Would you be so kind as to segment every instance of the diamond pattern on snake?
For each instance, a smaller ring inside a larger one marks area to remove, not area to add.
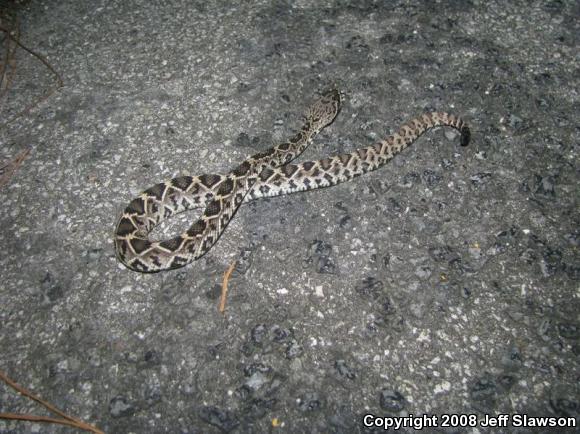
[[[467,146],[470,139],[470,130],[460,117],[444,112],[432,112],[416,117],[402,126],[398,132],[373,145],[360,148],[352,152],[295,164],[290,163],[305,150],[319,132],[334,121],[341,108],[342,95],[336,88],[322,94],[307,110],[304,123],[299,131],[285,142],[249,157],[227,174],[206,174],[198,176],[180,176],[155,185],[147,189],[129,203],[118,220],[114,236],[114,241],[117,258],[128,268],[135,271],[150,273],[180,268],[203,256],[217,241],[239,208],[243,203],[261,198],[306,191],[332,186],[353,179],[358,176],[380,168],[430,129],[441,126],[451,127],[461,132],[460,145]],[[173,238],[161,241],[151,241],[148,236],[155,226],[175,214],[195,208],[204,208],[202,215],[189,229]]]

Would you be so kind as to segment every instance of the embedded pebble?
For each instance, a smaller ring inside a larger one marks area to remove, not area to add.
[[[339,375],[341,376],[351,380],[356,378],[356,375],[354,371],[351,367],[349,367],[345,360],[341,359],[336,361],[335,362],[334,366]]]
[[[199,416],[203,421],[216,427],[225,432],[232,431],[240,423],[234,415],[230,412],[226,410],[223,410],[215,406],[202,406],[199,411]]]
[[[114,417],[123,417],[132,415],[136,411],[132,404],[129,403],[127,398],[123,396],[116,396],[110,400],[109,405],[109,413]]]
[[[298,400],[298,407],[300,411],[307,412],[311,412],[321,409],[322,403],[319,394],[315,392],[308,392],[301,396]]]
[[[383,389],[380,393],[380,404],[381,408],[390,412],[396,413],[402,411],[406,405],[406,401],[404,397],[400,392],[389,389]]]

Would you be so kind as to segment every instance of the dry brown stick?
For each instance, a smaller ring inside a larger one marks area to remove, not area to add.
[[[41,422],[58,424],[72,427],[81,429],[98,434],[104,434],[104,432],[100,430],[89,425],[82,424],[78,424],[77,422],[65,419],[59,419],[46,416],[28,415],[24,414],[6,413],[0,413],[0,419],[14,420],[18,420],[36,422]]]
[[[39,60],[56,76],[58,83],[58,87],[63,87],[63,81],[58,73],[43,56],[30,49],[22,44],[19,39],[15,39],[10,35],[10,31],[2,26],[0,26],[0,31],[4,31],[8,36],[11,39],[20,47],[35,57]]]
[[[19,27],[17,17],[14,17],[14,31],[16,34],[16,38],[12,38],[9,31],[7,32],[6,43],[6,52],[0,78],[0,99],[7,93],[14,75],[16,61],[15,60],[15,53],[17,46],[13,39],[19,39]],[[13,64],[11,68],[9,67]]]
[[[9,120],[0,126],[3,127],[14,121],[14,120],[27,113],[33,108],[50,97],[56,90],[63,86],[63,81],[61,77],[58,73],[48,62],[44,57],[23,45],[19,40],[20,39],[15,39],[10,35],[10,31],[2,26],[0,26],[0,31],[4,31],[9,39],[13,40],[18,46],[26,51],[35,57],[43,63],[55,76],[57,80],[57,85],[49,90],[46,94],[42,96],[35,101],[24,109],[15,115]]]
[[[13,160],[8,162],[0,167],[0,184],[0,188],[4,187],[9,181],[12,176],[19,167],[30,152],[30,148],[27,148],[19,153]],[[1,173],[3,171],[5,173]]]
[[[10,48],[11,44],[10,42],[10,38],[6,37],[5,44],[5,54],[4,61],[0,65],[0,97],[2,97],[7,89],[4,85],[6,73],[8,69],[8,65],[10,56]]]
[[[0,378],[7,384],[15,390],[24,396],[29,398],[39,403],[52,412],[68,419],[65,413],[48,403],[44,401],[40,398],[36,396],[26,389],[25,389],[9,377],[2,371],[0,371]]]
[[[66,414],[51,404],[43,400],[18,384],[4,373],[4,372],[0,370],[0,379],[12,388],[22,395],[40,404],[50,411],[64,418],[65,419],[54,419],[55,423],[59,423],[67,425],[75,424],[76,427],[99,434],[104,434],[102,431],[80,420]],[[17,415],[10,413],[5,414],[0,414],[0,418],[8,415],[7,419],[17,419],[17,417],[9,417],[12,416],[24,416],[24,420],[41,420],[39,419],[27,419],[28,417],[37,418],[44,418],[44,416],[24,415]]]
[[[222,288],[220,302],[218,311],[223,314],[225,310],[226,299],[228,290],[228,283],[237,263],[238,262],[234,260],[230,265],[224,274],[222,284]]]

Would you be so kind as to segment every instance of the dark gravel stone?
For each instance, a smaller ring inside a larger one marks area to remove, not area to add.
[[[488,407],[493,407],[496,399],[497,393],[497,386],[494,380],[487,375],[486,376],[479,378],[473,385],[470,389],[470,395],[473,400],[482,404]]]
[[[499,387],[500,387],[505,391],[509,391],[512,387],[517,381],[516,377],[510,374],[503,374],[498,376],[496,381]]]
[[[384,268],[388,268],[391,262],[391,255],[388,253],[387,253],[383,255],[382,263]]]
[[[234,393],[237,398],[241,401],[243,401],[247,399],[251,396],[253,392],[251,387],[247,384],[243,384],[243,385],[237,388]]]
[[[519,257],[528,264],[532,264],[536,262],[538,257],[538,256],[534,250],[535,249],[527,248],[520,253]]]
[[[524,125],[524,123],[523,119],[514,114],[509,114],[507,117],[507,122],[509,126],[513,129],[517,131],[522,129]]]
[[[251,267],[253,263],[253,256],[254,250],[250,248],[245,248],[241,250],[241,251],[238,257],[235,268],[235,272],[241,275],[245,275]]]
[[[516,370],[522,367],[523,363],[522,356],[520,351],[517,347],[513,346],[507,352],[502,358],[502,364],[508,368],[512,370]]]
[[[296,340],[292,339],[288,344],[285,351],[285,357],[288,359],[293,359],[299,357],[303,354],[304,350],[304,349]]]
[[[346,379],[352,380],[356,378],[356,374],[354,370],[347,364],[345,360],[341,359],[335,361],[334,367],[335,369],[341,377],[348,378]]]
[[[391,210],[397,213],[401,213],[403,210],[403,208],[400,202],[396,199],[392,197],[389,197],[386,201],[386,206],[388,210]]]
[[[83,255],[85,259],[87,264],[91,263],[96,262],[102,257],[103,253],[103,249],[97,248],[93,248],[95,249],[90,249],[86,251],[85,251],[84,255]]]
[[[363,279],[363,281],[358,283],[355,287],[355,291],[361,295],[365,296],[369,296],[372,298],[376,298],[381,294],[384,287],[384,283],[374,277],[370,276]]]
[[[377,318],[373,318],[371,321],[366,324],[366,330],[372,334],[372,333],[376,333],[383,329],[383,330],[388,328],[389,324],[387,320],[384,316],[378,316]]]
[[[43,303],[53,303],[64,297],[65,289],[61,283],[57,281],[53,274],[49,272],[47,272],[41,282],[40,285],[41,292],[44,296]]]
[[[250,377],[252,375],[257,372],[264,373],[268,373],[272,371],[272,368],[262,363],[256,362],[244,367],[244,374],[246,377]]]
[[[580,280],[580,266],[577,266],[564,264],[565,266],[565,271],[567,275],[571,280],[575,280],[576,281]]]
[[[435,246],[428,249],[429,254],[435,261],[440,262],[445,262],[449,263],[459,258],[459,254],[455,252],[453,248],[447,245],[443,246]]]
[[[563,236],[570,244],[571,245],[576,247],[580,247],[580,231],[573,231],[575,232],[568,233]]]
[[[162,400],[162,396],[161,385],[156,377],[148,378],[148,381],[144,389],[144,400],[148,407],[154,405]]]
[[[143,358],[143,362],[144,368],[147,367],[157,366],[161,364],[162,358],[162,354],[155,350],[148,350],[144,353]]]
[[[452,259],[448,262],[450,269],[456,271],[461,275],[465,273],[469,273],[474,271],[472,267],[468,264],[463,261],[461,257],[457,257]]]
[[[479,186],[485,184],[492,176],[493,175],[489,172],[480,172],[470,177],[471,183],[475,186]]]
[[[303,412],[313,412],[318,410],[322,407],[322,403],[318,393],[314,392],[306,392],[300,399],[298,405],[298,409]]]
[[[430,187],[431,187],[441,182],[442,178],[442,176],[436,172],[431,170],[425,170],[422,175],[422,179],[425,184]]]
[[[260,345],[267,339],[268,333],[268,329],[266,325],[264,324],[257,324],[251,331],[251,338],[252,342],[258,345]]]
[[[275,325],[271,327],[272,339],[275,342],[279,343],[283,343],[293,338],[294,334],[292,330],[285,328],[283,328],[277,325]]]
[[[270,382],[264,390],[263,393],[264,396],[271,396],[276,394],[284,384],[286,380],[287,379],[279,374],[275,373],[271,376]]]
[[[213,406],[202,406],[199,411],[199,416],[203,421],[216,427],[225,432],[229,432],[238,426],[240,422],[234,415],[234,414],[226,410],[223,410],[217,407]]]
[[[370,49],[368,45],[367,45],[362,37],[358,35],[354,35],[356,36],[351,37],[349,41],[346,43],[345,48],[348,50],[354,50],[355,52],[364,54],[366,56]]]
[[[277,401],[275,398],[266,399],[260,398],[256,398],[251,400],[251,401],[248,405],[244,407],[243,414],[244,422],[255,421],[259,420],[265,416],[269,413],[275,408]]]
[[[441,160],[441,165],[443,169],[448,170],[452,169],[455,165],[455,163],[451,160],[447,158],[445,158]]]
[[[351,228],[352,226],[352,219],[349,215],[345,215],[340,218],[339,223],[340,228],[345,229]]]
[[[222,287],[221,284],[215,284],[208,290],[205,293],[206,298],[213,301],[218,300],[221,296],[222,291]],[[168,294],[166,291],[166,295]]]
[[[496,234],[496,240],[493,247],[493,254],[499,254],[507,252],[509,247],[515,245],[517,240],[519,237],[519,230],[513,226],[506,230],[501,231]]]
[[[240,133],[237,137],[235,141],[235,145],[238,146],[248,147],[251,143],[250,138],[247,133]]]
[[[420,180],[420,175],[414,172],[410,172],[405,175],[402,180],[402,185],[406,187],[412,187],[412,186],[417,184]]]
[[[542,261],[540,265],[543,273],[546,276],[553,276],[559,271],[563,269],[562,257],[562,253],[558,250],[547,248],[542,252]]]
[[[109,412],[114,418],[129,416],[135,413],[135,409],[132,404],[130,404],[127,398],[123,396],[117,396],[112,398],[109,404]]]
[[[389,412],[396,413],[402,411],[406,405],[406,401],[404,397],[400,392],[389,389],[383,389],[380,393],[380,404],[381,408]]]
[[[555,187],[556,183],[556,178],[551,175],[543,175],[535,174],[531,182],[531,191],[536,195],[548,197],[556,197]]]
[[[336,274],[337,270],[336,262],[332,256],[332,246],[329,244],[319,240],[316,240],[311,243],[309,250],[309,256],[305,260],[305,264],[313,264],[317,272],[321,274]]]
[[[580,339],[580,330],[577,324],[569,323],[560,323],[557,327],[558,332],[561,337],[568,339]]]
[[[577,399],[572,399],[568,397],[557,397],[550,399],[550,406],[556,415],[560,417],[574,417],[578,418],[580,415],[580,401]]]

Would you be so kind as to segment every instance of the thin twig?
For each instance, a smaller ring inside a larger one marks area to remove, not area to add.
[[[21,165],[30,152],[30,148],[27,148],[19,153],[13,160],[8,162],[0,167],[0,188],[4,187],[10,180],[12,176]]]
[[[27,113],[33,108],[50,97],[56,90],[63,86],[63,81],[61,77],[58,73],[49,63],[44,57],[25,46],[17,39],[13,38],[9,30],[0,25],[0,31],[5,32],[9,40],[13,40],[18,46],[32,55],[42,62],[55,76],[57,81],[57,85],[52,88],[44,95],[39,98],[31,104],[21,111],[15,115],[9,120],[0,126],[3,127],[14,121],[14,120]]]
[[[220,302],[218,311],[223,314],[225,310],[226,299],[228,290],[228,283],[237,263],[237,261],[233,261],[228,268],[224,274],[222,284],[222,288]]]
[[[13,77],[15,68],[15,58],[14,56],[17,45],[13,42],[13,38],[7,36],[5,46],[5,55],[4,60],[1,66],[0,81],[0,98],[2,98],[7,92]],[[14,18],[15,24],[13,25],[17,40],[19,37],[19,29],[17,20]]]
[[[11,25],[16,36],[17,37],[10,37],[10,33],[7,33],[5,48],[6,52],[5,55],[4,62],[1,66],[0,89],[0,98],[2,98],[7,92],[14,76],[16,65],[15,54],[17,45],[14,41],[14,39],[18,40],[20,36],[20,29],[18,21],[18,17],[14,14],[12,18],[13,23]]]
[[[66,414],[62,411],[51,404],[43,400],[18,384],[4,373],[4,372],[0,370],[0,379],[12,388],[22,395],[37,402],[50,411],[62,417],[64,419],[57,419],[43,416],[27,415],[21,415],[10,413],[4,413],[0,414],[0,418],[10,419],[42,421],[72,426],[88,431],[99,434],[104,434],[104,432],[80,420]]]
[[[18,420],[34,422],[41,422],[58,424],[72,427],[77,428],[98,434],[104,434],[104,432],[100,430],[89,425],[81,424],[71,420],[54,418],[47,416],[28,415],[24,414],[6,413],[0,413],[0,419],[14,420]]]

